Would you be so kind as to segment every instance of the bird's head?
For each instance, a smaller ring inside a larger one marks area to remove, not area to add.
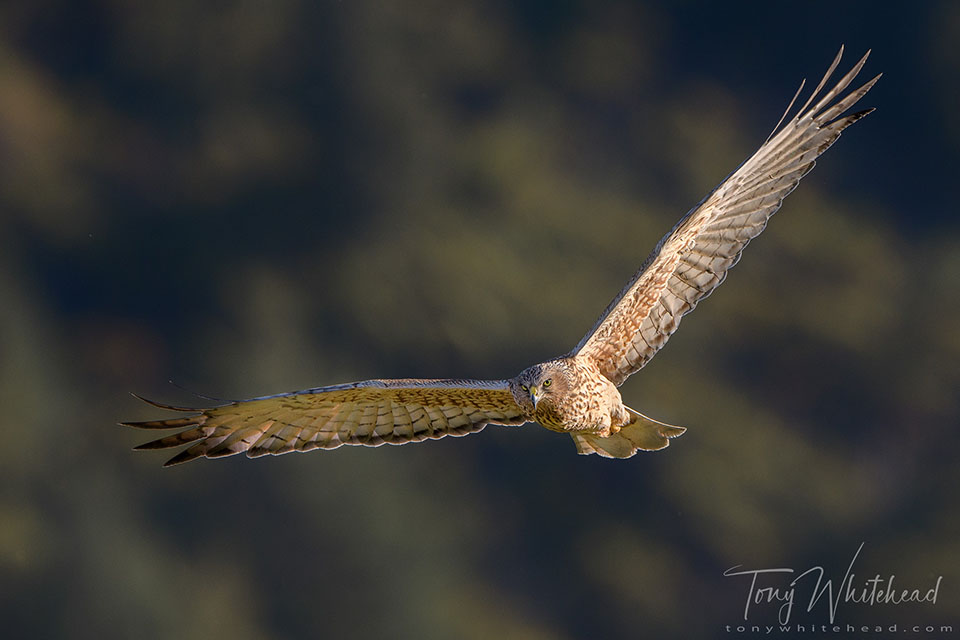
[[[539,406],[543,405],[552,406],[552,400],[567,391],[571,383],[569,369],[556,360],[531,366],[510,381],[510,390],[518,405],[530,414],[534,414]]]

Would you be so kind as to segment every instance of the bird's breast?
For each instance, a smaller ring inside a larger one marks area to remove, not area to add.
[[[570,431],[570,421],[568,417],[564,416],[552,402],[541,401],[537,406],[534,413],[534,417],[537,422],[544,427],[553,431],[566,432]]]

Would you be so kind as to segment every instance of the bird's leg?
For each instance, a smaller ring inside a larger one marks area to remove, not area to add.
[[[624,406],[619,402],[617,407],[612,411],[608,419],[609,422],[601,433],[605,437],[619,433],[624,425],[629,424],[631,417]]]
[[[596,432],[601,437],[606,438],[621,431],[622,425],[626,420],[614,415],[610,415],[608,414]],[[629,419],[625,412],[623,418]]]

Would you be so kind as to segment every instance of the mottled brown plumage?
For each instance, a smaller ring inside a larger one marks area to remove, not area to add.
[[[823,79],[794,117],[780,124],[756,152],[676,224],[662,240],[573,351],[565,356],[530,367],[510,380],[372,380],[250,399],[207,409],[193,409],[150,403],[161,408],[194,413],[188,417],[122,424],[145,429],[182,429],[177,433],[140,445],[139,450],[189,445],[165,464],[244,453],[249,457],[340,446],[344,444],[374,446],[405,443],[478,432],[487,424],[518,425],[532,420],[553,431],[571,433],[579,453],[626,459],[640,450],[659,450],[686,429],[657,422],[624,405],[618,387],[652,358],[678,326],[680,319],[721,283],[749,241],[760,233],[782,202],[841,132],[873,109],[842,116],[875,84],[880,75],[840,98],[863,66],[869,52],[840,81],[811,107],[839,63],[842,47]]]
[[[685,428],[668,425],[650,419],[624,405],[617,387],[604,375],[592,359],[574,355],[560,358],[532,366],[509,381],[509,388],[522,412],[523,417],[553,431],[571,433],[580,454],[597,453],[605,457],[629,457],[639,450],[659,450],[669,445],[669,439],[683,434]]]

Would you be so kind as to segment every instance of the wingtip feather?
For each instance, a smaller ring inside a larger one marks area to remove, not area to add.
[[[202,456],[202,454],[192,451],[191,449],[187,449],[167,460],[162,466],[164,468],[180,465],[198,458]]]
[[[155,440],[139,444],[133,447],[132,450],[137,451],[153,450],[155,449],[166,448],[159,444],[162,440]]]
[[[187,412],[197,412],[202,410],[194,407],[184,407],[171,405],[148,399],[134,392],[130,392],[132,396],[145,403],[158,408],[176,411]]]
[[[116,423],[120,426],[151,430],[180,428],[200,426],[203,416],[199,415],[190,417],[174,419],[150,421],[128,421]]]

